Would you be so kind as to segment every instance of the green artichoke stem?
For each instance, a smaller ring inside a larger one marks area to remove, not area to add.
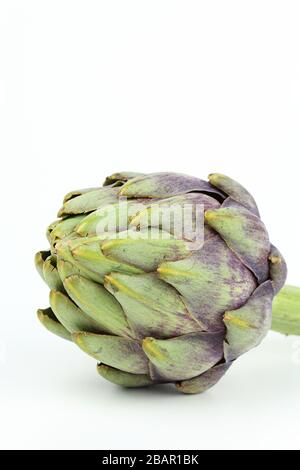
[[[274,300],[273,304],[272,315],[272,324],[271,329],[274,331],[279,332],[286,335],[300,335],[300,288],[295,286],[285,285],[281,291],[277,295]]]

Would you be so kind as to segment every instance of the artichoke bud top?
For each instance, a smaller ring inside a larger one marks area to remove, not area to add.
[[[184,393],[202,392],[216,383],[239,356],[260,343],[270,327],[272,298],[280,290],[286,280],[286,265],[279,251],[270,244],[269,237],[252,196],[242,185],[228,177],[217,173],[210,175],[208,181],[182,174],[168,173],[139,174],[131,172],[120,172],[108,177],[102,187],[75,190],[68,193],[58,214],[59,218],[48,227],[47,233],[50,249],[37,254],[35,260],[37,269],[50,289],[50,308],[39,312],[39,319],[48,330],[73,342],[85,352],[99,361],[98,370],[100,375],[114,383],[129,387],[146,386],[171,381]]]

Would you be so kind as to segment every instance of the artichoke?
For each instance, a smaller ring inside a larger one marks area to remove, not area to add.
[[[208,182],[197,178],[175,173],[157,173],[148,175],[123,172],[106,178],[103,187],[78,190],[68,193],[58,214],[59,219],[48,227],[47,236],[50,246],[49,250],[37,253],[35,259],[37,269],[50,289],[50,308],[38,311],[38,318],[48,330],[73,342],[98,361],[97,370],[101,376],[116,384],[128,387],[137,387],[173,382],[182,393],[201,393],[216,384],[238,357],[259,344],[271,327],[273,298],[284,287],[287,271],[286,264],[278,249],[272,245],[253,198],[239,183],[221,174],[210,174]],[[173,218],[166,229],[161,209],[190,207],[190,229],[180,234]],[[277,296],[276,329],[284,333],[294,332],[295,328],[283,314],[290,306],[281,307],[290,298],[283,289],[283,301]],[[201,237],[195,241],[196,226],[200,219],[203,223]]]

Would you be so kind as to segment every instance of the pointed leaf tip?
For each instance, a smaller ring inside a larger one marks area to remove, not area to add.
[[[271,251],[269,256],[270,272],[270,279],[272,280],[275,293],[276,294],[281,290],[285,283],[287,276],[287,266],[285,261],[283,257],[279,251],[275,246],[271,245]]]
[[[108,333],[114,334],[127,337],[131,337],[133,334],[129,327],[123,311],[120,305],[112,295],[101,285],[97,283],[79,275],[71,275],[64,280],[65,287],[69,295],[73,301],[82,311],[96,322],[102,330]]]
[[[221,190],[231,198],[252,212],[256,215],[259,216],[258,208],[254,199],[250,193],[238,182],[222,174],[217,173],[213,173],[208,176],[209,181],[212,186]]]
[[[43,270],[43,267],[46,260],[50,255],[51,254],[50,251],[40,251],[36,253],[34,259],[35,266],[39,274],[44,281],[45,281]]]
[[[270,243],[267,230],[262,221],[254,214],[245,208],[232,206],[228,207],[224,206],[219,209],[208,210],[205,215],[206,222],[219,234],[229,247],[243,263],[246,266],[254,273],[260,283],[266,281],[269,275],[269,267],[268,258],[270,250]]]
[[[203,393],[215,385],[224,375],[232,364],[232,362],[228,362],[226,363],[222,363],[215,366],[210,369],[197,377],[193,378],[189,380],[178,382],[176,384],[177,389],[181,392],[187,394]]]
[[[143,349],[150,362],[155,368],[161,379],[172,381],[179,381],[194,378],[209,369],[221,360],[223,356],[223,332],[214,333],[198,332],[175,337],[171,339],[159,340],[152,338],[146,338],[142,344]]]
[[[238,309],[225,313],[224,318],[224,322],[227,328],[226,339],[224,346],[225,356],[227,361],[231,361],[258,345],[265,336],[271,327],[272,313],[272,302],[274,294],[274,290],[271,281],[266,281],[257,288],[245,304]]]
[[[97,364],[97,370],[100,375],[107,380],[117,385],[122,386],[128,388],[133,388],[149,386],[155,384],[152,380],[148,375],[144,374],[134,374],[122,371],[108,366],[104,364]]]
[[[37,312],[38,319],[47,330],[64,339],[70,340],[71,341],[72,340],[71,336],[69,332],[58,320],[53,313],[50,307],[46,309],[39,309]]]
[[[122,337],[89,333],[83,332],[79,332],[72,335],[74,341],[82,350],[96,359],[110,366],[130,373],[139,374],[146,374],[148,371],[148,362],[139,342],[134,340]]]

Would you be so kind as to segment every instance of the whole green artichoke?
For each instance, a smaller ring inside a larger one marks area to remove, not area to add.
[[[284,284],[286,277],[286,265],[279,251],[270,243],[267,231],[260,218],[254,198],[240,184],[221,174],[211,174],[208,182],[193,177],[172,173],[160,173],[145,175],[124,172],[109,176],[102,187],[79,190],[68,193],[58,214],[60,219],[50,225],[47,232],[50,249],[36,254],[37,269],[50,288],[50,308],[38,311],[39,319],[47,329],[66,339],[72,340],[84,351],[99,361],[98,372],[111,382],[128,387],[137,387],[163,383],[175,383],[178,390],[187,393],[202,392],[216,383],[239,356],[259,344],[271,327],[272,301]],[[175,224],[171,222],[166,232],[159,208],[191,206],[192,229],[183,236],[178,236]],[[197,244],[191,235],[197,223],[197,209],[203,207],[204,220],[203,243]],[[152,217],[158,210],[160,217]]]

